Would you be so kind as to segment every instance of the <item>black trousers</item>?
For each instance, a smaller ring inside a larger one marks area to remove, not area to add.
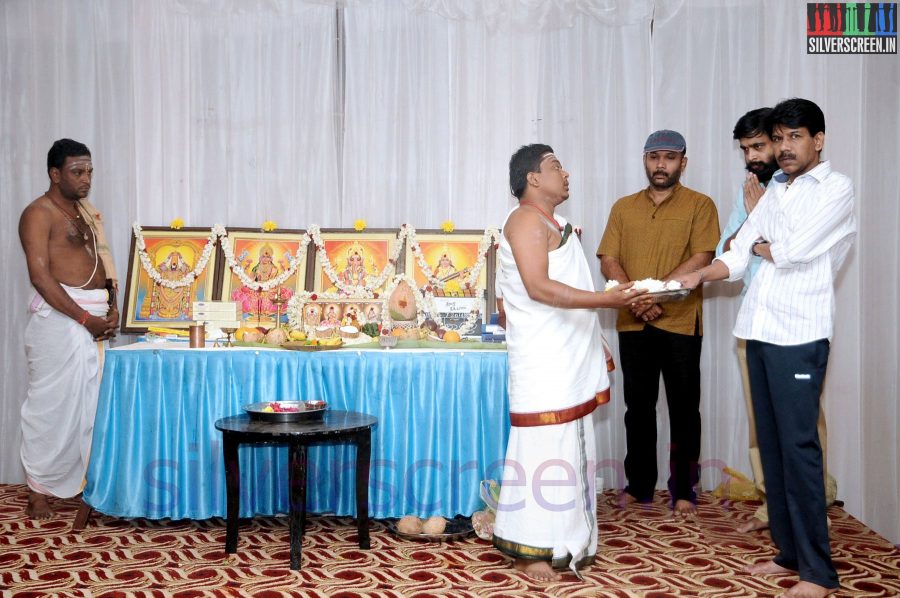
[[[828,588],[838,588],[838,576],[831,560],[827,523],[822,451],[817,428],[820,406],[820,397],[830,349],[829,341],[824,339],[802,345],[782,346],[751,340],[747,341],[747,358],[758,441],[765,480],[771,535],[779,551],[774,562],[784,567],[798,571],[800,579]]]
[[[652,500],[658,474],[656,455],[657,432],[656,423],[656,405],[658,400],[660,373],[663,378],[668,406],[671,444],[668,486],[673,500],[686,500],[696,502],[696,486],[699,480],[699,460],[701,432],[700,399],[700,361],[702,338],[699,334],[687,335],[669,332],[647,325],[642,331],[619,332],[619,347],[626,408],[625,421],[627,452],[624,465],[628,483],[625,490],[640,502]]]

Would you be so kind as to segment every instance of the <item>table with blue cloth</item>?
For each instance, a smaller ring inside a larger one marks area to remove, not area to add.
[[[221,434],[213,427],[217,419],[242,413],[242,405],[269,400],[325,400],[330,408],[371,414],[379,420],[373,431],[369,492],[369,515],[375,518],[467,514],[483,508],[479,493],[480,480],[500,477],[509,430],[506,351],[490,350],[358,350],[350,348],[313,352],[247,348],[190,349],[183,345],[142,343],[106,351],[84,501],[99,512],[122,517],[201,519],[226,515],[226,493]],[[285,446],[241,446],[241,518],[290,512]],[[309,448],[307,511],[355,516],[355,447],[337,444]]]

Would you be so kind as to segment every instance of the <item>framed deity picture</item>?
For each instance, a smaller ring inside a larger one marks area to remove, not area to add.
[[[397,273],[404,271],[399,254],[397,231],[385,230],[358,232],[351,230],[322,230],[321,235],[324,251],[316,251],[312,292],[348,296],[352,294],[348,289],[355,287],[363,287],[374,292],[381,292],[390,281],[390,277],[382,284],[374,286],[392,258],[397,258]],[[314,248],[311,244],[310,251]]]
[[[478,249],[484,235],[483,231],[463,231],[452,233],[424,231],[416,233],[416,243],[406,243],[407,263],[412,270],[413,278],[420,290],[430,286],[435,297],[484,297],[487,286],[489,270],[494,270],[491,263],[492,247],[487,257],[479,260]],[[474,281],[470,280],[474,271],[478,271]]]
[[[299,304],[301,327],[307,332],[311,332],[320,326],[331,327],[336,327],[346,324],[353,324],[360,326],[371,323],[378,325],[381,321],[383,303],[382,299],[324,299],[315,301],[311,300]]]
[[[422,290],[430,290],[434,296],[436,308],[441,319],[448,327],[459,328],[476,309],[479,315],[466,335],[479,336],[487,308],[494,305],[493,280],[496,264],[492,244],[488,244],[487,256],[479,256],[479,250],[485,231],[470,230],[450,233],[435,231],[416,232],[416,241],[406,243],[407,263],[418,288]]]
[[[249,326],[271,328],[278,322],[282,324],[288,323],[286,304],[298,291],[304,290],[306,282],[306,259],[295,261],[303,252],[303,247],[308,238],[305,232],[297,231],[261,232],[257,229],[229,229],[226,241],[233,257],[234,263],[244,275],[244,279],[233,270],[227,258],[223,259],[223,272],[221,288],[221,300],[239,303],[242,322]],[[265,283],[271,281],[279,281],[272,289],[254,288],[251,283]]]
[[[207,250],[211,230],[207,228],[184,228],[176,231],[166,227],[145,227],[141,232],[145,247],[143,253],[137,249],[136,238],[132,236],[124,299],[124,314],[121,325],[122,333],[143,333],[150,326],[161,326],[173,328],[186,328],[194,323],[191,312],[193,301],[212,301],[217,295],[217,266],[221,262],[216,242]],[[205,251],[209,251],[208,261],[200,272],[196,272],[194,280],[187,283],[186,276],[197,268]]]

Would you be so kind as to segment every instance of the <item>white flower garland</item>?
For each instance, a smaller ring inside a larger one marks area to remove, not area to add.
[[[386,264],[383,270],[370,280],[368,275],[366,285],[348,285],[342,282],[334,268],[325,248],[324,242],[321,237],[320,230],[317,225],[312,225],[308,231],[312,239],[324,270],[330,281],[344,294],[339,298],[373,298],[376,291],[383,286],[396,270],[396,265],[402,244],[403,232],[403,226]]]
[[[425,314],[429,314],[438,327],[457,332],[462,336],[474,326],[480,312],[477,307],[471,310],[467,318],[459,328],[449,328],[445,326],[434,300],[434,294],[428,291],[420,292],[413,278],[406,274],[402,274],[394,277],[389,286],[385,291],[385,297],[382,308],[382,326],[390,325],[391,319],[389,313],[389,303],[390,297],[400,282],[406,282],[412,290],[415,299],[417,310],[417,323],[420,327],[426,319]]]
[[[305,264],[305,259],[309,240],[306,235],[300,243],[300,247],[296,255],[291,258],[289,262],[289,268],[273,279],[265,282],[258,282],[251,279],[246,273],[241,263],[236,260],[234,256],[233,249],[226,236],[222,237],[222,246],[225,257],[226,263],[230,269],[240,280],[242,284],[251,289],[257,291],[268,291],[275,287],[279,287],[293,275],[301,264]]]
[[[459,328],[446,328],[440,316],[431,290],[420,291],[413,277],[408,274],[395,275],[396,267],[403,241],[407,241],[423,274],[434,287],[444,290],[446,283],[434,277],[434,273],[427,263],[417,238],[415,228],[406,224],[402,225],[385,267],[364,285],[347,285],[341,281],[328,256],[318,225],[309,226],[308,239],[301,241],[297,255],[291,258],[288,269],[270,281],[258,282],[251,279],[236,259],[227,238],[227,229],[219,223],[212,227],[207,242],[193,271],[176,281],[164,279],[152,263],[148,254],[141,227],[134,222],[133,229],[142,266],[149,277],[157,284],[173,289],[188,286],[194,282],[206,268],[217,239],[221,239],[226,262],[229,268],[247,288],[266,291],[281,285],[293,275],[307,257],[309,240],[314,243],[325,273],[338,289],[339,293],[311,293],[307,291],[297,291],[288,303],[287,314],[292,328],[301,328],[303,324],[303,306],[310,301],[340,301],[375,298],[377,290],[389,282],[383,293],[381,317],[383,326],[390,324],[389,303],[390,297],[400,282],[405,281],[413,291],[417,309],[417,324],[422,325],[427,312],[439,327],[465,334],[474,326],[480,312],[476,306]],[[499,229],[491,228],[485,231],[479,243],[477,259],[464,285],[468,287],[475,287],[486,262],[487,251],[499,238]]]
[[[218,224],[212,228],[200,257],[192,271],[186,274],[180,280],[172,280],[164,279],[152,263],[146,251],[146,246],[141,227],[135,221],[133,228],[140,261],[146,273],[155,283],[168,288],[175,289],[190,286],[203,272],[212,254],[216,240],[225,230],[223,226]]]
[[[474,288],[477,284],[480,274],[486,263],[486,257],[489,249],[499,238],[499,229],[491,228],[485,231],[479,243],[476,262],[462,286]],[[436,278],[426,261],[417,238],[415,229],[409,226],[405,231],[407,241],[422,273],[432,286],[445,290],[446,282]],[[401,229],[401,236],[405,232]]]

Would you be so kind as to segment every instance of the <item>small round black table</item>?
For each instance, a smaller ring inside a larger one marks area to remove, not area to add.
[[[240,491],[240,466],[237,447],[242,443],[267,444],[285,444],[289,446],[288,455],[290,499],[290,569],[300,570],[302,539],[305,524],[306,506],[307,447],[312,444],[347,442],[357,445],[356,474],[356,503],[359,546],[365,549],[370,548],[368,521],[368,491],[371,445],[371,428],[378,423],[376,417],[356,412],[328,410],[322,418],[289,423],[275,423],[253,420],[246,415],[231,416],[215,421],[215,427],[223,433],[223,448],[226,477],[227,503],[226,536],[226,553],[233,554],[237,551]]]

